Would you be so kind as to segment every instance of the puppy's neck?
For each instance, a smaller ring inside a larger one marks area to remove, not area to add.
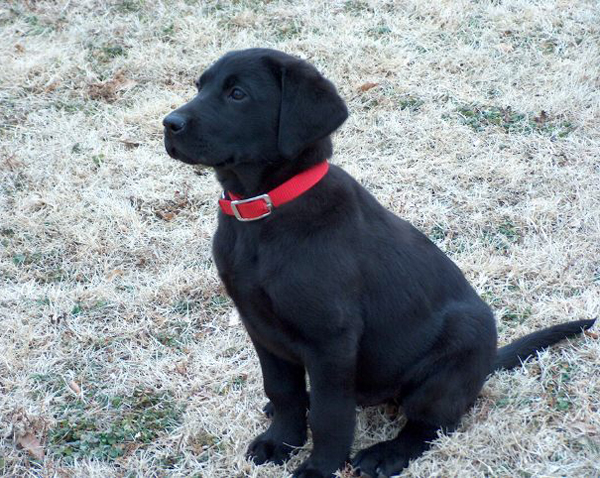
[[[305,150],[296,158],[292,160],[286,160],[279,157],[277,161],[271,162],[257,161],[238,164],[231,166],[215,168],[217,178],[225,191],[233,192],[245,198],[251,197],[266,193],[301,172],[331,157],[332,153],[332,146],[331,139],[327,137],[312,145]]]

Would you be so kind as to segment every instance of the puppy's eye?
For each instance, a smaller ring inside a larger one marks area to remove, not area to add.
[[[241,89],[237,88],[233,88],[228,96],[234,100],[239,101],[245,98],[246,94]]]
[[[199,80],[196,80],[195,83],[195,85],[198,91],[201,90],[201,84]]]

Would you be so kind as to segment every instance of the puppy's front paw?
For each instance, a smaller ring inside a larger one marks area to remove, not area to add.
[[[335,476],[334,474],[338,467],[334,465],[325,465],[327,464],[317,465],[312,462],[310,458],[309,458],[300,465],[293,473],[292,478],[332,478]]]
[[[280,440],[273,438],[268,430],[254,439],[249,446],[246,455],[247,458],[258,465],[268,462],[272,462],[279,465],[283,464],[289,457],[294,448],[293,446]],[[297,446],[301,446],[304,443],[298,443]]]
[[[356,471],[361,476],[365,476],[383,478],[398,474],[409,464],[409,459],[401,454],[398,444],[393,441],[379,443],[360,451],[353,460],[352,464]]]

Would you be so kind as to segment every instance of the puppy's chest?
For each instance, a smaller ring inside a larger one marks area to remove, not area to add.
[[[219,275],[242,317],[245,326],[252,338],[277,355],[296,361],[298,356],[293,345],[295,339],[289,328],[277,315],[273,297],[267,291],[268,282],[277,280],[275,273],[277,260],[269,250],[259,243],[259,238],[252,234],[238,234],[226,233],[217,231],[213,248],[213,252]]]
[[[230,228],[226,228],[224,232],[220,226],[214,240],[213,253],[219,274],[230,295],[235,301],[250,300],[261,295],[262,284],[261,273],[262,262],[259,251],[259,237],[251,231],[236,232]]]

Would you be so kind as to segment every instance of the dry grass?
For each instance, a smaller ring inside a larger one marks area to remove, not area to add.
[[[253,467],[242,458],[247,442],[267,424],[260,411],[264,401],[257,358],[219,283],[210,252],[219,188],[211,173],[195,170],[169,159],[163,151],[160,121],[164,115],[193,95],[193,78],[224,52],[249,46],[275,47],[311,60],[340,87],[352,114],[337,136],[335,162],[343,166],[390,208],[430,235],[460,266],[496,312],[502,342],[552,323],[600,315],[600,17],[597,1],[382,1],[294,2],[222,1],[62,0],[0,3],[0,321],[0,474],[11,476],[130,476],[277,477],[285,475],[280,466]],[[590,336],[556,346],[519,370],[493,376],[458,432],[441,438],[430,452],[412,464],[404,476],[598,476],[600,472],[600,341]],[[392,436],[399,424],[383,409],[360,411],[355,448]],[[307,454],[304,450],[285,469],[291,470]]]

